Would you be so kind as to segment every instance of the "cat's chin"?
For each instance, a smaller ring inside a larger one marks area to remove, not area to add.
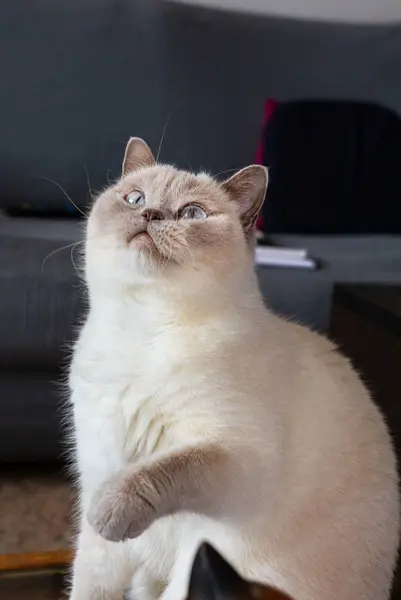
[[[128,244],[130,252],[134,252],[137,257],[137,266],[140,270],[150,274],[154,271],[160,269],[160,265],[167,263],[166,258],[160,250],[151,235],[146,230],[137,234],[131,238]]]
[[[145,231],[139,233],[132,238],[130,242],[130,246],[132,246],[138,251],[144,250],[153,252],[157,254],[160,254],[151,236]]]
[[[129,250],[132,254],[133,263],[130,261],[130,267],[127,273],[134,284],[140,280],[142,284],[145,280],[150,283],[169,278],[170,270],[175,261],[170,257],[163,254],[151,237],[147,234],[139,234],[129,243]]]

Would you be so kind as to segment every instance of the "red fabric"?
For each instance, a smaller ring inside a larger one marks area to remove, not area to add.
[[[264,110],[262,132],[260,137],[255,159],[255,164],[263,164],[263,133],[268,122],[278,105],[277,101],[273,99],[269,99],[265,101]],[[262,232],[263,228],[263,224],[261,216],[259,216],[256,223],[256,229]]]
[[[263,164],[263,132],[269,120],[273,114],[278,105],[277,101],[273,99],[268,99],[265,103],[264,107],[264,111],[262,131],[260,138],[255,160],[256,164]]]

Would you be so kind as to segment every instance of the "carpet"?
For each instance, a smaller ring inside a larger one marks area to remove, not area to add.
[[[72,543],[72,530],[73,489],[71,482],[60,467],[44,467],[40,468],[31,466],[17,467],[9,466],[6,468],[2,467],[0,479],[0,554],[26,553],[64,549],[71,547]]]

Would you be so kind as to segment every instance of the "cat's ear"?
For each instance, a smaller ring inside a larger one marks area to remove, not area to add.
[[[207,543],[203,543],[196,554],[191,571],[188,595],[188,600],[234,600],[237,595],[239,600],[247,584],[216,550]]]
[[[256,597],[260,600],[291,600],[287,595],[273,587],[252,582],[241,577],[233,567],[212,547],[208,543],[203,543],[196,554],[191,571],[187,600],[255,600]]]
[[[131,137],[127,144],[123,161],[122,174],[125,175],[140,168],[153,166],[155,164],[155,160],[149,147],[143,139],[135,137]]]
[[[268,173],[267,168],[261,165],[252,165],[240,170],[227,180],[222,183],[223,188],[233,202],[237,204],[242,224],[246,234],[252,230],[264,200],[268,183]]]

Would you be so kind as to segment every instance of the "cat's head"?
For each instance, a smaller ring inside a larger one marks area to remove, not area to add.
[[[273,587],[252,582],[241,577],[233,567],[213,548],[208,544],[204,542],[199,549],[196,555],[191,572],[188,593],[186,600],[291,600],[286,594]]]
[[[131,138],[126,148],[121,179],[101,194],[95,202],[88,221],[86,252],[86,269],[88,280],[97,280],[108,286],[115,282],[127,286],[142,285],[161,280],[180,285],[181,281],[190,283],[190,277],[206,286],[208,281],[222,282],[237,269],[249,268],[249,264],[253,259],[252,239],[253,225],[263,202],[267,185],[267,169],[257,165],[244,168],[222,183],[204,173],[195,174],[179,170],[171,166],[156,164],[151,151],[144,141],[138,138]]]

